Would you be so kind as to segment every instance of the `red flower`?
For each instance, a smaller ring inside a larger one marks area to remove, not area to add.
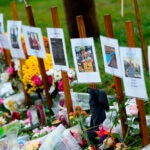
[[[47,79],[48,77],[48,83],[51,84],[52,84],[53,80],[52,76],[48,76]]]
[[[36,75],[32,76],[32,79],[33,83],[37,86],[41,86],[42,85],[42,81],[40,77]]]
[[[62,80],[58,82],[58,90],[60,91],[64,91],[63,85],[63,81]]]
[[[12,115],[12,120],[17,120],[15,119],[19,120],[20,118],[20,113],[18,112],[13,112]]]

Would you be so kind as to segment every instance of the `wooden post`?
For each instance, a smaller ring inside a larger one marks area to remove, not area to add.
[[[78,30],[79,34],[79,37],[82,38],[86,38],[87,37],[86,32],[84,21],[83,16],[81,15],[76,17]],[[90,85],[91,88],[95,88],[96,90],[96,84],[92,83]]]
[[[148,130],[146,122],[146,115],[144,107],[144,101],[139,99],[136,99],[136,101],[138,108],[139,112],[138,114],[139,120],[140,130],[142,141],[142,145],[143,147],[149,144],[148,135]],[[127,42],[129,47],[136,47],[135,37],[134,36],[134,32],[133,23],[130,21],[126,22],[125,23],[126,28]]]
[[[68,114],[73,111],[72,102],[70,91],[70,86],[67,72],[65,71],[61,71],[62,78],[64,91],[66,104],[67,110],[67,112]],[[52,7],[51,10],[52,19],[53,23],[53,27],[55,28],[59,28],[60,26],[60,24],[58,14],[57,7]]]
[[[52,104],[52,100],[49,92],[48,81],[45,70],[44,62],[43,59],[39,58],[37,58],[38,60],[38,62],[42,78],[44,86],[45,93],[47,102],[49,109],[51,109],[53,102]],[[26,10],[28,21],[30,25],[31,26],[35,26],[34,17],[33,18],[32,7],[28,5],[26,6]]]
[[[5,60],[7,66],[10,66],[11,62],[11,57],[10,50],[6,49],[3,49]]]
[[[118,99],[118,103],[120,110],[120,117],[122,129],[123,135],[124,137],[127,131],[128,126],[127,123],[127,119],[125,107],[122,107],[123,102],[124,104],[124,99],[123,88],[121,80],[119,77],[114,76],[114,81],[116,93],[116,98]],[[104,20],[106,32],[107,37],[114,38],[113,28],[112,24],[111,15],[105,15],[104,18]]]
[[[141,22],[139,8],[138,10],[138,5],[137,0],[134,0],[135,13],[136,15],[137,23],[139,32],[140,38],[141,43],[142,51],[143,56],[146,69],[148,72],[148,63],[147,50],[144,39],[144,35],[143,34]]]
[[[17,11],[17,7],[16,2],[12,2],[11,5],[12,12],[13,20],[19,20],[18,14]],[[25,100],[27,105],[31,105],[30,99],[30,95],[28,94],[24,88],[24,85],[23,87],[25,98]],[[22,59],[19,59],[20,63],[21,71],[21,77],[23,75],[22,70],[23,64],[26,62]]]

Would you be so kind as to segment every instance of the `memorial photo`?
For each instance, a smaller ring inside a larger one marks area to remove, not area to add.
[[[75,47],[75,49],[76,56],[78,67],[79,72],[94,72],[96,71],[95,66],[94,58],[93,57],[92,46],[79,46]]]
[[[16,26],[12,26],[10,29],[10,37],[12,48],[19,49],[18,36],[18,27]]]
[[[60,38],[50,38],[51,45],[52,47],[52,51],[55,65],[56,64],[57,65],[61,65],[65,66],[66,64],[64,51],[62,39]]]
[[[40,50],[40,46],[38,36],[38,34],[34,32],[28,32],[27,35],[28,33],[29,45],[30,43],[30,48],[36,50]]]
[[[138,62],[138,59],[134,58],[135,59],[131,59],[130,57],[124,57],[123,63],[124,61],[125,75],[126,77],[137,78],[141,78],[141,73],[140,66]]]
[[[109,47],[111,46],[104,45],[105,50],[105,54],[107,63],[108,66],[114,68],[118,68],[116,56],[115,48],[113,47]]]

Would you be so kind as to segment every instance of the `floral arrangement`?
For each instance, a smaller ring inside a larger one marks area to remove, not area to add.
[[[38,63],[37,57],[31,56],[27,59],[26,60],[24,66],[23,64],[22,73],[23,71],[22,81],[24,85],[25,89],[29,94],[32,93],[37,92],[37,90],[43,90],[43,85],[42,78],[40,73],[40,69]],[[51,95],[55,90],[58,91],[63,91],[63,85],[62,81],[61,72],[62,71],[53,69],[52,58],[51,54],[47,53],[46,56],[46,58],[44,60],[44,64],[48,81],[49,87],[50,88],[49,91]],[[73,69],[69,69],[68,74],[70,81],[73,81],[75,74],[75,73]]]

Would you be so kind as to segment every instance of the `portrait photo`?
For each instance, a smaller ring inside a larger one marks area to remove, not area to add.
[[[139,63],[138,59],[129,57],[124,57],[123,62],[124,62],[125,74],[126,77],[137,78],[141,78],[141,72]]]
[[[105,71],[106,72],[114,76],[122,77],[121,66],[120,60],[119,47],[118,40],[116,39],[103,36],[100,36],[100,42],[102,50],[103,58],[104,63]]]
[[[96,71],[95,64],[93,56],[92,46],[88,45],[90,46],[79,46],[75,47],[76,58],[78,66],[79,73],[80,72],[94,72]]]
[[[100,74],[97,59],[96,52],[93,38],[73,38],[75,39],[71,39],[71,44],[72,50],[74,61],[76,71],[77,75],[78,82],[81,83],[96,83],[101,82]]]
[[[8,40],[9,45],[12,57],[17,58],[25,58],[24,50],[23,50],[21,38],[21,25],[22,25],[21,21],[8,20],[7,22],[7,26]]]
[[[111,46],[104,45],[105,49],[105,54],[108,67],[109,66],[114,68],[118,68],[116,56],[115,47],[111,47]]]
[[[40,58],[45,58],[46,56],[46,52],[43,39],[41,28],[28,26],[24,25],[22,25],[22,30],[25,40],[25,42],[27,50],[27,54],[29,55],[36,56]]]

